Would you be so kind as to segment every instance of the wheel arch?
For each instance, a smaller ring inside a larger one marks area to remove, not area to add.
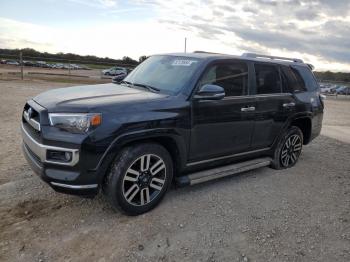
[[[149,130],[151,131],[137,132],[131,132],[117,137],[110,145],[106,151],[101,158],[95,170],[95,171],[99,173],[99,182],[100,184],[103,180],[110,167],[110,166],[120,150],[125,147],[130,146],[134,144],[145,143],[157,143],[163,146],[169,153],[172,158],[173,162],[174,170],[174,177],[181,172],[185,165],[187,153],[186,147],[182,137],[173,130]]]
[[[304,117],[300,117],[296,118],[291,121],[289,126],[295,126],[299,128],[302,131],[303,135],[303,144],[306,145],[310,142],[311,138],[312,124],[311,118],[306,116]]]

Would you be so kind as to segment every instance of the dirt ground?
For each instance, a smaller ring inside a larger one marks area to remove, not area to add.
[[[27,99],[47,89],[72,85],[65,83],[53,83],[42,81],[0,81],[0,109],[2,121],[0,127],[0,261],[187,261],[350,261],[350,124],[350,99],[339,99],[331,98],[327,100],[322,135],[305,147],[297,165],[291,169],[280,171],[265,168],[191,187],[170,190],[161,204],[151,212],[137,217],[129,217],[112,211],[101,194],[92,200],[56,193],[43,182],[31,171],[20,150],[21,141],[19,124],[22,107]]]

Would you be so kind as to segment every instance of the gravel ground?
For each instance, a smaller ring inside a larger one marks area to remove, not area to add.
[[[49,88],[68,85],[38,81],[0,81],[0,106],[2,118],[0,144],[0,261],[222,261],[350,261],[350,144],[346,142],[347,131],[336,137],[328,132],[329,127],[348,128],[350,124],[350,109],[350,100],[332,99],[327,100],[323,134],[306,147],[297,165],[291,169],[280,171],[265,168],[191,187],[170,190],[161,204],[152,212],[136,217],[129,217],[113,212],[101,194],[92,200],[56,193],[33,174],[26,163],[20,150],[19,120],[23,104],[28,98]]]

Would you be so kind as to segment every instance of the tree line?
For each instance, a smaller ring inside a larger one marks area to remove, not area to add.
[[[114,59],[107,57],[102,58],[100,57],[89,55],[82,56],[77,54],[69,53],[64,53],[60,52],[55,54],[46,52],[40,52],[35,50],[31,48],[25,48],[23,49],[0,49],[0,57],[3,58],[18,60],[20,51],[22,51],[23,59],[35,58],[47,61],[53,61],[53,62],[65,60],[66,61],[79,61],[79,63],[91,64],[93,63],[110,65],[113,64],[118,65],[122,65],[134,67],[149,57],[141,55],[137,61],[125,55],[122,59]],[[324,71],[326,72],[315,72],[315,75],[319,81],[329,81],[350,82],[350,73]]]
[[[322,82],[322,81],[326,81],[343,82],[350,82],[350,73],[340,72],[335,72],[328,71],[324,72],[315,72],[315,75],[318,80]]]
[[[122,59],[114,59],[107,57],[103,58],[91,55],[84,55],[86,56],[70,53],[61,53],[63,52],[55,53],[41,52],[31,48],[26,48],[22,49],[0,49],[0,57],[9,59],[18,60],[21,51],[24,59],[29,59],[34,58],[43,60],[48,61],[53,61],[53,62],[65,60],[66,61],[78,61],[81,63],[92,64],[90,63],[107,64],[116,64],[121,65],[136,66],[147,58],[147,56],[140,56],[139,61],[137,61],[125,55]]]

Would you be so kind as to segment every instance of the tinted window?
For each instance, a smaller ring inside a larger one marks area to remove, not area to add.
[[[258,94],[266,94],[277,93],[281,93],[281,81],[278,68],[277,66],[264,64],[255,64],[256,81],[257,93]]]
[[[302,83],[301,83],[304,87],[305,88],[310,91],[314,91],[314,90],[318,89],[318,85],[311,71],[308,67],[304,66],[292,66],[292,68],[294,72]]]
[[[306,91],[305,85],[303,80],[300,74],[296,73],[291,67],[287,66],[281,66],[283,92],[289,92],[289,93]]]
[[[247,94],[248,80],[248,69],[246,63],[237,62],[232,63],[228,63],[215,65],[210,67],[206,72],[200,82],[200,86],[207,84],[214,84],[223,87],[227,96],[238,96]]]

